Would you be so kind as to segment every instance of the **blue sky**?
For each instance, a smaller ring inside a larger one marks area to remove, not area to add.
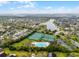
[[[8,14],[6,13],[11,14],[25,14],[23,13],[27,14],[25,13],[30,14],[39,14],[37,13],[42,14],[47,14],[60,13],[79,13],[78,10],[79,12],[79,1],[0,1],[0,14]]]

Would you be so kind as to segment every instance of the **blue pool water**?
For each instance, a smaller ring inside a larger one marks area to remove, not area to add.
[[[39,47],[43,47],[48,46],[44,43],[36,43],[35,46]]]

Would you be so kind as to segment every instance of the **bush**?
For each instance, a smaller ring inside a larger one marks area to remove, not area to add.
[[[46,48],[48,52],[53,52],[57,51],[58,52],[70,52],[68,49],[62,46],[57,44],[58,45],[50,45]]]
[[[77,48],[72,51],[74,52],[78,52],[79,54],[79,48]]]
[[[45,49],[49,52],[53,52],[55,49],[56,48],[52,45],[50,45]]]
[[[9,46],[9,49],[12,50],[16,50],[16,48],[12,46]]]

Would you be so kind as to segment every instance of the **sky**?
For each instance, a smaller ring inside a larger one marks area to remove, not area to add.
[[[49,14],[62,13],[77,13],[78,15],[79,11],[79,1],[0,1],[0,14]]]

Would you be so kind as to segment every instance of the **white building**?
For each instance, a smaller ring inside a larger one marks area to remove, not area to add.
[[[55,30],[59,30],[55,24],[53,23],[54,21],[54,19],[51,19],[45,23],[39,24],[42,25],[46,25],[48,30],[54,31]]]

